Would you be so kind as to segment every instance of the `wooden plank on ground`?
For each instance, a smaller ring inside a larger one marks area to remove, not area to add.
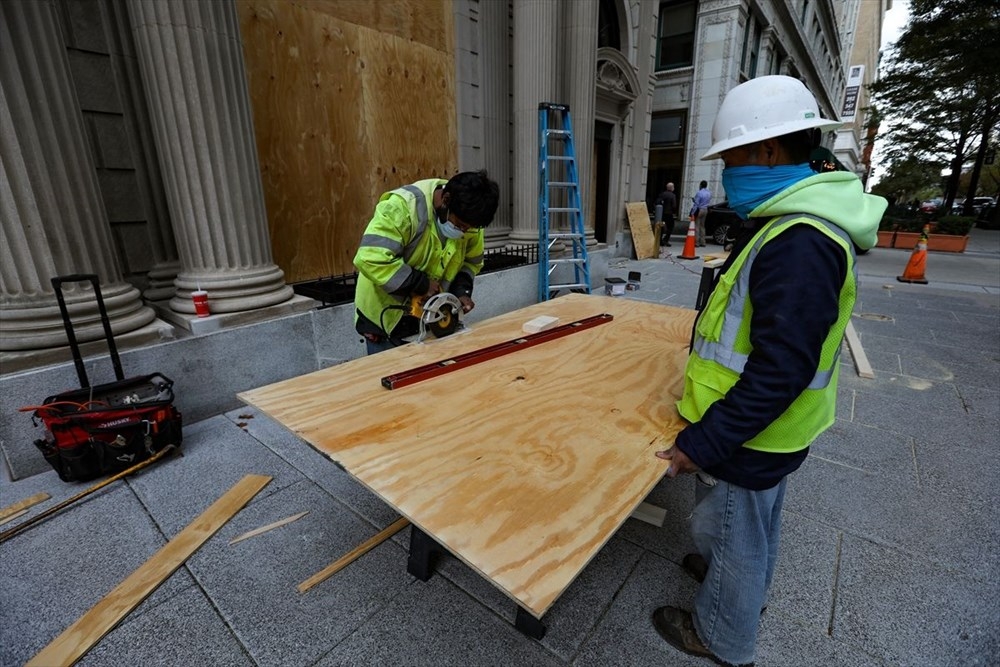
[[[662,527],[665,520],[666,513],[665,509],[651,504],[647,502],[642,502],[632,513],[630,517],[650,524],[658,527]]]
[[[409,520],[405,518],[400,518],[372,537],[322,570],[313,575],[297,586],[298,593],[304,593],[342,569],[410,524]]]
[[[875,376],[866,354],[861,344],[860,339],[853,325],[853,321],[848,321],[846,329],[846,337],[854,362],[857,374],[862,378],[873,379]]]
[[[239,398],[283,424],[391,505],[396,511],[539,618],[661,480],[669,463],[654,456],[657,450],[668,448],[685,424],[674,407],[683,389],[684,369],[695,311],[624,297],[571,294],[475,323],[468,331],[383,352],[240,394]],[[524,323],[543,314],[572,322],[603,313],[612,314],[612,322],[393,391],[380,386],[382,377],[518,338]]]
[[[152,593],[188,558],[258,493],[272,478],[268,476],[247,475],[221,497],[141,566],[27,663],[26,667],[49,667],[74,664],[129,613]]]
[[[232,545],[255,536],[259,535],[274,529],[296,521],[309,513],[308,510],[295,515],[290,516],[267,525],[249,531],[231,540],[228,545]]]
[[[651,225],[647,208],[644,202],[625,203],[637,260],[658,257],[659,243],[658,239],[654,239]]]
[[[28,509],[22,509],[1,519],[0,520],[0,526],[7,523],[26,514],[28,511]]]
[[[6,520],[13,517],[14,514],[22,513],[22,510],[26,510],[31,507],[50,498],[49,493],[41,492],[16,502],[9,505],[0,510],[0,521]]]

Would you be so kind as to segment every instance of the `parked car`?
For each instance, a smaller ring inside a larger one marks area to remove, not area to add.
[[[926,213],[934,213],[943,203],[942,198],[933,198],[933,199],[922,202],[920,206],[920,211]]]
[[[705,223],[705,233],[707,238],[711,238],[714,243],[724,246],[727,244],[727,236],[731,244],[736,232],[742,224],[742,220],[734,210],[728,207],[728,201],[717,204],[709,205]]]
[[[985,196],[973,197],[972,204],[972,215],[978,216],[986,206],[993,206],[995,202],[992,197]],[[951,215],[961,215],[964,211],[965,199],[957,199],[953,204],[951,211]]]
[[[728,202],[709,205],[705,223],[705,230],[706,240],[710,240],[716,244],[725,246],[728,234],[730,244],[741,223],[739,216],[728,206]],[[687,234],[689,219],[685,216],[678,216],[672,232],[674,236],[683,236]]]
[[[984,197],[977,197],[973,198],[973,207],[974,211],[977,216],[982,212],[984,208],[995,206],[995,200],[991,197]]]

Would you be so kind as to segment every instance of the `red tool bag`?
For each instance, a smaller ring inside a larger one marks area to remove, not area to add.
[[[45,428],[45,437],[34,442],[64,482],[86,481],[108,473],[120,472],[142,461],[169,444],[180,447],[182,440],[182,416],[174,406],[173,381],[159,373],[125,379],[96,274],[57,277],[52,279],[81,387],[45,398],[42,405],[25,407],[20,411],[34,411],[33,422],[41,421]],[[90,387],[73,327],[62,293],[62,283],[89,281],[93,286],[117,381]]]

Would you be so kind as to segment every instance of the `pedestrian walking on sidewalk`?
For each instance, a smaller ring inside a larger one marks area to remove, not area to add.
[[[660,241],[660,246],[670,246],[669,238],[672,233],[678,208],[677,205],[677,198],[674,191],[675,188],[673,182],[667,182],[665,188],[658,196],[655,202],[654,206],[662,206],[663,221],[664,225]]]
[[[713,144],[702,159],[723,159],[722,180],[730,205],[746,223],[695,326],[694,341],[685,371],[685,388],[677,409],[688,422],[670,449],[655,454],[671,461],[666,477],[697,472],[695,505],[690,526],[698,553],[684,557],[683,568],[702,582],[690,610],[663,606],[653,613],[654,628],[676,649],[723,664],[753,664],[760,615],[766,604],[778,554],[781,511],[788,475],[802,465],[811,442],[834,422],[840,349],[857,293],[856,248],[873,248],[885,200],[864,193],[859,177],[843,170],[818,174],[809,168],[809,157],[824,133],[842,124],[821,118],[815,99],[800,81],[786,76],[763,76],[732,88],[721,104],[712,131]]]
[[[690,212],[690,216],[695,220],[696,228],[696,246],[701,247],[705,247],[705,223],[707,215],[709,202],[711,201],[711,193],[708,187],[707,181],[702,180],[699,185],[699,189],[693,199],[693,205]]]

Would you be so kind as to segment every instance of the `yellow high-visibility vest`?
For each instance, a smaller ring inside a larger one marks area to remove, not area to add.
[[[810,225],[828,236],[844,249],[848,259],[848,272],[839,296],[839,314],[824,340],[817,370],[810,384],[776,420],[743,446],[760,451],[789,453],[803,449],[834,422],[840,352],[845,331],[856,300],[857,274],[854,246],[847,232],[827,220],[804,214],[793,214],[772,219],[758,232],[720,279],[697,322],[693,349],[686,364],[684,393],[677,405],[680,414],[690,422],[698,422],[712,404],[725,396],[738,380],[752,349],[750,342],[751,305],[748,297],[750,273],[754,261],[765,244],[795,224]]]

